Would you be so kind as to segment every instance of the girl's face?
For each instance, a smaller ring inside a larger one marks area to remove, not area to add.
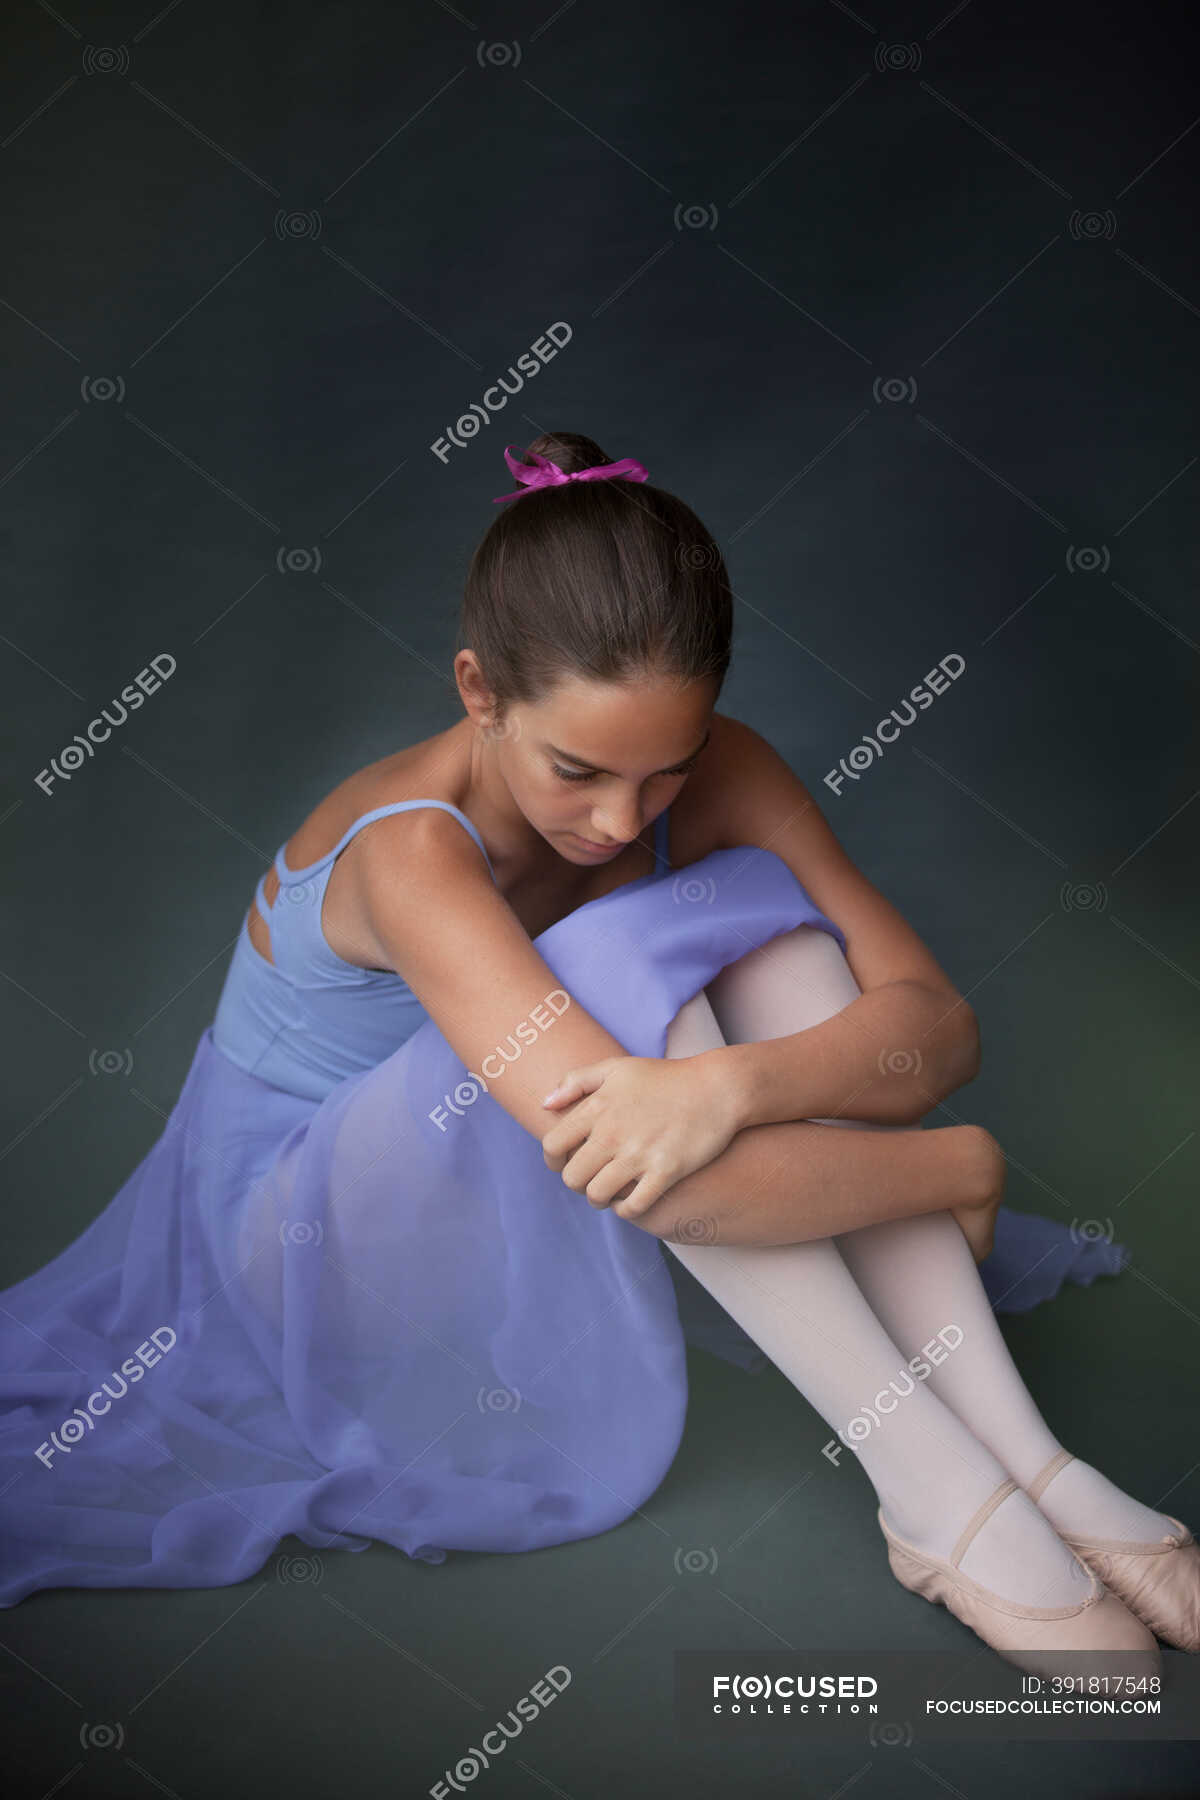
[[[500,726],[484,734],[485,754],[493,759],[521,813],[564,859],[582,867],[611,860],[674,800],[706,743],[717,690],[713,680],[685,682],[658,676],[627,684],[564,677],[548,697],[533,705],[511,705]]]

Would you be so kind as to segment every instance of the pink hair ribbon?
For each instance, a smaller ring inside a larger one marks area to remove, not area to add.
[[[563,484],[569,481],[621,478],[642,482],[648,479],[648,472],[642,463],[632,458],[566,473],[555,463],[535,452],[530,453],[532,466],[518,462],[509,453],[517,446],[507,445],[503,454],[510,472],[522,485],[514,492],[493,498],[493,504],[519,497],[531,489],[546,486]]]

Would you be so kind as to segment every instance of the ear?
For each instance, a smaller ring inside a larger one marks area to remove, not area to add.
[[[475,652],[467,647],[456,653],[453,664],[456,683],[464,707],[476,727],[487,728],[497,710],[497,701],[486,680]]]

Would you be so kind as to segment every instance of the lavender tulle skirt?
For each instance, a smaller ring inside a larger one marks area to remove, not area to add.
[[[204,1031],[164,1133],[89,1228],[52,1261],[0,1297],[0,1606],[47,1587],[211,1587],[251,1577],[287,1533],[313,1548],[363,1551],[376,1538],[437,1564],[450,1549],[515,1553],[597,1534],[624,1522],[660,1485],[681,1442],[687,1399],[686,1344],[707,1348],[751,1370],[766,1359],[658,1240],[566,1188],[539,1149],[427,1021],[391,1056],[315,1101],[284,1092],[235,1066]],[[690,867],[688,889],[648,876],[561,920],[535,941],[556,977],[632,1054],[661,1056],[674,1013],[723,966],[816,914],[807,895],[776,856],[723,850]],[[1074,1241],[1061,1224],[1003,1210],[982,1279],[997,1310],[1025,1310],[1059,1289],[1123,1267],[1123,1247]]]

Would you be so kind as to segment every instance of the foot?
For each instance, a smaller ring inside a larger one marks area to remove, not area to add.
[[[1041,1607],[1075,1606],[1088,1594],[1088,1572],[1039,1509],[1018,1487],[999,1503],[976,1530],[956,1566],[966,1576],[1005,1599],[1018,1604]],[[964,1527],[975,1512],[979,1500],[973,1495],[969,1503],[959,1503],[952,1515],[944,1511],[907,1530],[904,1517],[897,1522],[892,1507],[886,1504],[880,1513],[884,1523],[902,1539],[927,1554],[950,1560]]]
[[[1068,1668],[1111,1674],[1114,1655],[1122,1672],[1150,1677],[1161,1675],[1161,1661],[1152,1630],[1080,1562],[1076,1562],[1075,1596],[1057,1605],[1046,1605],[1044,1593],[1037,1603],[1023,1604],[965,1573],[966,1560],[987,1527],[1010,1506],[1010,1527],[1026,1522],[1024,1509],[1011,1503],[1028,1499],[1009,1478],[981,1505],[963,1527],[948,1559],[931,1556],[893,1534],[879,1509],[878,1520],[888,1541],[889,1566],[901,1584],[933,1603],[943,1605],[1001,1655],[1025,1669],[1045,1675],[1064,1672],[1064,1652]]]
[[[1127,1542],[1132,1545],[1157,1542],[1177,1529],[1167,1516],[1133,1499],[1094,1467],[1060,1449],[1061,1464],[1035,1496],[1038,1507],[1057,1532],[1068,1536]]]
[[[1189,1653],[1200,1653],[1200,1547],[1184,1522],[1131,1501],[1089,1465],[1079,1464],[1062,1448],[1030,1481],[1028,1493],[1049,1517],[1052,1500],[1064,1518],[1069,1506],[1057,1497],[1059,1487],[1070,1496],[1067,1480],[1077,1467],[1083,1472],[1080,1487],[1084,1496],[1098,1495],[1088,1530],[1066,1524],[1056,1527],[1084,1564],[1128,1609],[1161,1639]],[[1145,1526],[1124,1509],[1136,1509],[1146,1517]]]

